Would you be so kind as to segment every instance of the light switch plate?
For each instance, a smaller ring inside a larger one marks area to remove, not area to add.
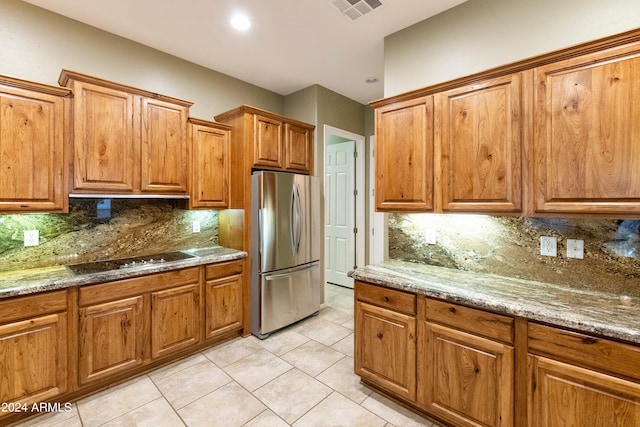
[[[567,242],[567,258],[584,259],[584,240],[568,239]]]
[[[194,221],[192,224],[192,232],[194,233],[198,233],[201,231],[200,222],[198,221]]]
[[[544,256],[551,256],[553,257],[557,256],[557,237],[541,236],[540,239],[540,254]]]
[[[30,246],[38,246],[39,244],[39,231],[37,230],[24,230],[24,245],[25,247]]]

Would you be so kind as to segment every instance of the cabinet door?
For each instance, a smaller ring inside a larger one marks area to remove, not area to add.
[[[141,191],[146,192],[163,192],[186,193],[188,189],[189,161],[187,130],[188,108],[168,102],[142,97],[141,102],[142,131],[141,150]]]
[[[79,378],[80,384],[86,384],[138,366],[143,363],[144,351],[144,333],[145,329],[143,296],[138,296],[80,308],[79,313],[80,318],[79,335]]]
[[[192,185],[193,189],[190,199],[191,207],[196,208],[200,207],[207,208],[227,208],[229,204],[230,155],[230,134],[229,130],[200,125],[192,125],[192,139],[193,155],[192,159],[193,169]]]
[[[640,212],[640,119],[640,86],[637,82],[640,74],[640,43],[558,62],[534,69],[535,105],[534,153],[535,211],[558,213],[566,212],[619,214]]]
[[[385,389],[401,398],[411,401],[416,401],[416,321],[414,317],[409,316],[362,302],[357,300],[355,307],[355,372],[365,380]]]
[[[301,173],[310,174],[312,169],[312,161],[313,139],[311,129],[294,125],[289,123],[285,123],[285,162],[284,166],[286,169]]]
[[[433,202],[434,171],[433,134],[433,98],[429,96],[403,102],[399,102],[378,108],[375,113],[376,157],[376,210],[381,211],[432,211],[434,207]]]
[[[640,425],[640,384],[541,357],[530,355],[529,360],[529,427],[575,426],[608,427],[635,427]]]
[[[242,275],[236,275],[230,277],[213,280],[208,280],[205,284],[206,300],[205,311],[205,333],[206,338],[212,338],[230,332],[242,329]]]
[[[64,133],[65,111],[64,100],[57,96],[20,89],[0,86],[0,183],[0,211],[60,211],[66,209],[65,155]]]
[[[2,367],[0,386],[0,403],[18,402],[29,404],[50,399],[65,392],[67,388],[67,314],[59,313],[7,324],[0,326],[0,367]]]
[[[132,192],[136,185],[135,178],[139,156],[139,143],[135,136],[134,121],[134,96],[126,92],[82,82],[73,82],[74,98],[74,167],[74,190],[92,190],[126,192]]]
[[[193,346],[199,342],[200,312],[199,306],[200,285],[197,283],[151,293],[151,344],[152,358],[157,358]]]
[[[427,411],[458,426],[513,426],[514,364],[513,347],[435,324],[421,321],[421,328],[425,336],[420,338],[421,354],[418,385],[418,399]]]
[[[283,130],[283,124],[281,121],[256,114],[254,116],[254,166],[262,166],[270,168],[277,168],[279,169],[283,167],[283,145],[282,140]]]
[[[441,151],[441,175],[442,209],[448,211],[516,212],[521,210],[521,122],[522,118],[520,74],[515,74],[452,90],[436,95],[436,114],[440,125],[436,129],[436,139]]]

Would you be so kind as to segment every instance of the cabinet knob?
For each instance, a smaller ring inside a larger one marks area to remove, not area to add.
[[[384,301],[385,302],[389,302],[390,300],[391,299],[387,296],[385,296],[383,297]]]
[[[455,314],[456,312],[456,308],[454,307],[450,307],[449,310],[451,313]]]
[[[382,333],[378,333],[377,336],[378,339],[383,339],[383,335]]]

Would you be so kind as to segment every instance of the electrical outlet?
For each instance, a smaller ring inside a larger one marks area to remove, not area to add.
[[[25,247],[30,246],[35,246],[39,245],[39,231],[37,230],[24,230],[24,245]]]
[[[557,237],[541,236],[540,239],[540,254],[544,256],[551,256],[553,257],[557,256]]]
[[[567,258],[584,259],[584,240],[568,239],[567,242]]]
[[[425,240],[427,244],[436,244],[437,238],[436,231],[433,229],[426,229],[425,228],[424,233]]]
[[[194,221],[192,224],[192,229],[193,233],[198,233],[201,231],[200,222],[198,221]]]

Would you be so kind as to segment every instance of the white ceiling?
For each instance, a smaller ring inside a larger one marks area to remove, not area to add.
[[[32,4],[137,42],[283,95],[287,95],[316,83],[364,104],[383,96],[384,37],[461,3],[467,0],[381,0],[382,6],[355,20],[343,15],[332,4],[332,0],[56,0],[24,0]],[[230,28],[229,19],[236,10],[246,13],[252,21],[252,27],[245,33]],[[379,82],[372,84],[364,83],[368,77],[379,77]]]

